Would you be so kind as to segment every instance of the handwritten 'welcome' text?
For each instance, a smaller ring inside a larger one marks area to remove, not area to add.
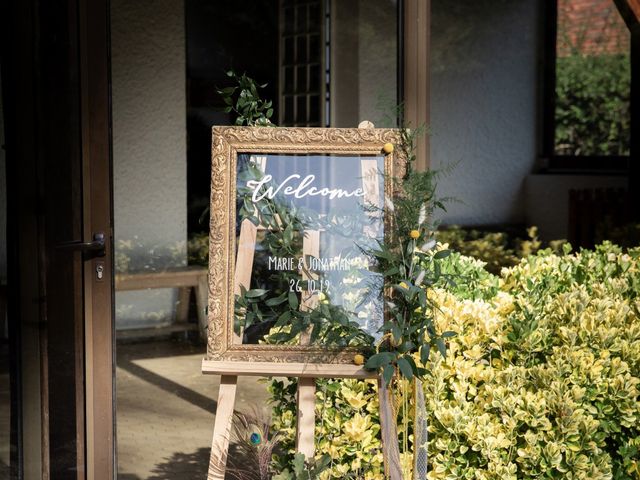
[[[273,180],[272,175],[266,175],[260,180],[253,180],[247,181],[247,186],[253,190],[252,199],[254,203],[266,198],[272,199],[280,192],[285,195],[292,196],[296,198],[303,198],[307,196],[324,196],[330,199],[349,197],[359,197],[364,196],[364,192],[361,187],[351,191],[335,188],[331,189],[326,187],[320,188],[313,186],[316,176],[311,174],[304,177],[296,186],[294,182],[301,179],[301,175],[296,174],[292,174],[285,179],[278,187],[266,185]]]

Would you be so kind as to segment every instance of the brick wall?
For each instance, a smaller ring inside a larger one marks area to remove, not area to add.
[[[629,32],[613,1],[614,0],[558,0],[558,25],[557,48],[558,56],[566,56],[576,53],[591,55],[610,54],[628,52],[629,46]]]

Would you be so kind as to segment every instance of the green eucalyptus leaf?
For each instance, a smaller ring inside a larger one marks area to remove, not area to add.
[[[295,292],[289,292],[288,297],[288,301],[289,305],[292,310],[297,310],[299,305],[298,297],[297,296]]]
[[[380,327],[379,331],[382,332],[388,331],[391,330],[392,326],[394,325],[393,322],[387,322],[384,322],[382,326]]]
[[[288,225],[287,225],[284,231],[283,237],[286,243],[290,244],[293,240],[293,229],[291,224],[290,224]]]
[[[305,470],[305,458],[304,454],[300,453],[296,453],[292,462],[292,466],[295,474],[297,478],[303,478],[302,476]]]
[[[419,370],[412,355],[410,354],[406,354],[404,357],[406,360],[410,365],[415,376],[416,374],[417,376]]]
[[[435,262],[434,265],[434,279],[433,277],[434,282],[438,281],[441,275],[441,265],[439,262]]]
[[[269,290],[261,289],[251,289],[253,290],[248,290],[245,295],[248,298],[254,298],[259,297],[265,295],[268,291]]]
[[[405,357],[400,357],[397,361],[398,367],[400,371],[407,379],[411,380],[413,377],[413,371],[410,364]]]
[[[265,305],[270,306],[276,306],[281,304],[287,301],[287,293],[285,292],[277,297],[271,298],[265,301]]]
[[[445,250],[441,250],[435,253],[433,257],[433,258],[437,260],[446,258],[447,257],[452,253],[451,250],[447,250],[449,249]]]
[[[386,364],[383,369],[382,377],[383,377],[384,382],[388,385],[389,385],[395,373],[395,368],[390,364]]]
[[[385,365],[389,364],[395,359],[396,355],[394,352],[382,352],[375,354],[368,359],[364,366],[365,369],[372,370],[376,370]]]
[[[274,326],[276,327],[280,327],[284,326],[288,324],[292,316],[291,311],[287,310],[288,311],[283,312],[278,318]]]
[[[394,342],[397,343],[401,341],[402,337],[402,332],[398,324],[394,322],[393,322],[391,327],[391,331],[393,338]]]

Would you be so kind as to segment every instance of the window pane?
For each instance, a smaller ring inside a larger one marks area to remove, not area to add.
[[[300,93],[306,93],[308,89],[307,88],[307,66],[300,66],[295,69],[297,70],[296,77],[296,91]]]
[[[301,95],[296,98],[296,123],[302,126],[306,125],[307,121],[307,96]]]
[[[630,42],[628,30],[614,4],[611,0],[558,0],[555,131],[555,153],[561,155],[628,155],[630,139],[630,113],[629,109],[630,87]]]
[[[209,201],[211,124],[230,123],[216,89],[228,86],[225,71],[232,68],[270,83],[265,97],[274,97],[278,92],[277,74],[278,64],[272,60],[278,52],[278,2],[237,1],[213,2],[206,0],[185,2],[177,1],[115,0],[111,2],[114,223],[116,282],[115,302],[116,348],[116,408],[118,479],[165,478],[187,480],[206,477],[214,420],[218,378],[201,374],[201,361],[205,354],[206,292],[208,223],[199,221]],[[246,412],[265,403],[267,395],[264,386],[251,379],[240,379],[237,408]],[[244,44],[237,42],[240,37],[248,39]],[[200,180],[202,189],[195,188]]]

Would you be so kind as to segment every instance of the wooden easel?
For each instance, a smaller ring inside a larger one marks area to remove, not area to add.
[[[382,439],[386,473],[391,480],[402,480],[400,468],[395,419],[389,390],[377,373],[365,370],[362,366],[343,364],[324,364],[218,361],[214,362],[204,359],[202,366],[202,373],[221,375],[209,466],[206,480],[224,480],[232,425],[238,375],[298,377],[296,450],[312,460],[314,454],[315,410],[315,378],[379,378],[380,415]],[[248,220],[244,220],[241,225],[234,278],[234,294],[240,294],[242,287],[249,290],[258,228]],[[376,160],[362,159],[361,166],[365,201],[379,205],[379,180]],[[319,256],[319,230],[304,231],[303,246],[303,256]],[[302,293],[300,308],[304,310],[314,308],[318,296]],[[310,341],[306,335],[301,334],[301,344]],[[310,273],[303,270],[303,278],[309,280]],[[266,159],[259,166],[264,172]]]

